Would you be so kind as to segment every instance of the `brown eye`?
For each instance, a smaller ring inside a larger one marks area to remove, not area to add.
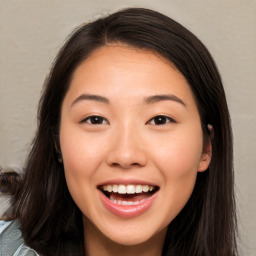
[[[90,116],[81,121],[81,123],[88,123],[94,125],[108,124],[108,122],[104,117],[98,116]]]
[[[156,125],[164,125],[170,122],[176,123],[175,122],[175,120],[167,116],[161,115],[157,115],[159,116],[156,116],[149,121],[149,124]]]

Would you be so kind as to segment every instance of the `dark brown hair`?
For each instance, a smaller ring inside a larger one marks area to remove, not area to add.
[[[234,191],[232,136],[229,113],[221,79],[215,64],[210,54],[206,48],[194,35],[181,25],[168,17],[151,10],[139,8],[131,8],[123,10],[80,27],[74,31],[58,54],[50,73],[45,83],[38,110],[38,129],[24,168],[24,174],[19,184],[19,189],[14,193],[11,206],[5,215],[10,219],[16,218],[20,220],[22,233],[27,244],[43,255],[83,255],[83,229],[81,213],[73,201],[67,188],[62,164],[58,162],[58,140],[61,104],[70,84],[74,70],[96,49],[109,43],[122,43],[136,48],[150,50],[162,56],[174,64],[186,79],[190,86],[196,100],[201,119],[202,129],[207,137],[207,124],[211,124],[214,129],[214,137],[212,141],[212,159],[209,169],[202,173],[198,173],[196,184],[190,199],[184,208],[169,226],[162,255],[197,256],[236,256],[236,221]]]

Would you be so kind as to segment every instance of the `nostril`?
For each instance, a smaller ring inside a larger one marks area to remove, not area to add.
[[[128,164],[122,163],[122,164],[114,162],[115,163],[110,164],[114,167],[119,167],[126,168],[135,167],[142,166],[138,163],[126,163]]]
[[[121,149],[117,147],[109,152],[108,153],[106,161],[109,166],[114,167],[124,168],[125,169],[138,167],[143,166],[145,166],[147,162],[147,156],[145,150],[134,150],[134,151],[126,149]]]

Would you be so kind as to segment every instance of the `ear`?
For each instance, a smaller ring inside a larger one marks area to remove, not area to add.
[[[55,149],[57,156],[58,162],[61,163],[63,162],[62,155],[60,147],[58,140],[58,136],[53,133],[53,132],[52,130],[52,134],[54,142]]]
[[[203,150],[201,155],[200,162],[198,168],[198,172],[203,172],[207,170],[210,164],[212,155],[212,147],[211,140],[213,139],[214,135],[214,131],[212,126],[210,125],[207,126],[209,132],[210,133],[204,136]]]

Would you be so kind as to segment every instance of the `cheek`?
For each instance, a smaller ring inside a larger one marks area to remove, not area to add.
[[[61,129],[60,136],[60,140],[61,152],[62,152],[65,169],[69,170],[77,174],[80,172],[87,173],[87,174],[91,172],[93,166],[97,165],[101,156],[103,152],[104,147],[102,147],[102,143],[99,143],[99,141],[95,140],[94,136],[89,135],[85,133],[79,128],[70,127],[66,125],[65,127]]]
[[[95,171],[100,163],[102,154],[101,149],[101,144],[93,140],[92,136],[87,135],[79,129],[74,126],[68,125],[62,125],[60,132],[60,142],[61,150],[63,158],[64,170],[68,189],[73,199],[81,210],[87,212],[90,207],[90,198],[92,197],[91,192],[95,189],[93,186],[93,180]]]
[[[192,194],[195,185],[198,167],[199,166],[202,148],[202,134],[200,128],[199,131],[192,136],[190,132],[186,133],[177,133],[162,141],[161,145],[158,146],[159,150],[154,151],[154,157],[153,161],[160,171],[164,182],[162,189],[164,196],[168,199],[165,204],[165,211],[163,211],[164,216],[167,225],[173,220],[184,207]]]
[[[202,133],[200,129],[195,132],[182,132],[173,134],[164,140],[162,140],[161,145],[158,146],[154,153],[155,157],[155,160],[159,166],[161,170],[163,170],[165,176],[176,177],[181,177],[186,174],[191,172],[196,173],[199,165],[202,152]]]
[[[60,145],[63,159],[64,169],[67,185],[70,192],[74,200],[79,203],[80,198],[83,194],[86,195],[91,187],[93,175],[95,170],[98,163],[99,153],[99,147],[96,145],[99,143],[92,143],[92,141],[85,137],[84,133],[77,129],[73,126],[69,125],[62,125],[60,132]],[[87,198],[84,195],[83,198]],[[98,150],[98,154],[96,153]]]

